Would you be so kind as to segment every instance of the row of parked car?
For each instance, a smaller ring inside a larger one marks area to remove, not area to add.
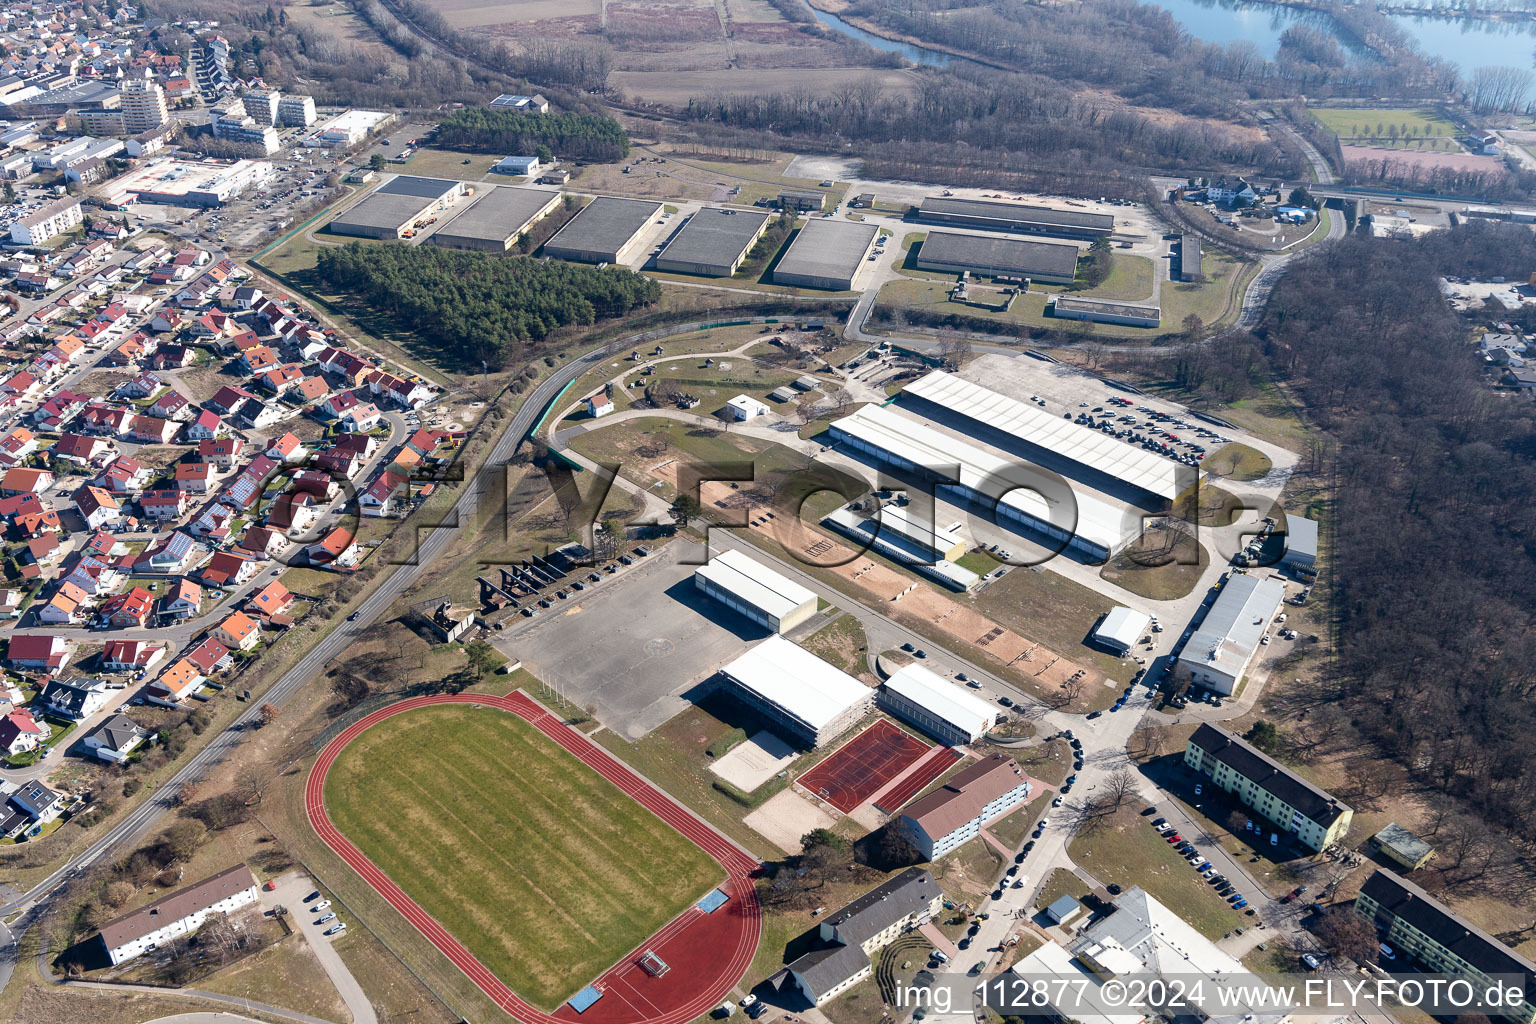
[[[1195,848],[1193,844],[1183,838],[1165,818],[1154,818],[1151,824],[1178,853],[1236,910],[1245,910],[1250,916],[1255,913],[1242,893],[1228,880],[1216,870],[1209,860]]]

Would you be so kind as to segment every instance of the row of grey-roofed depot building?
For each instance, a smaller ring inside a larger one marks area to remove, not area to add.
[[[332,220],[328,230],[335,234],[378,239],[408,238],[422,231],[433,244],[486,251],[505,251],[538,222],[563,204],[563,194],[555,190],[513,186],[474,185],[452,180],[401,175],[391,179]],[[917,268],[946,272],[964,272],[1058,284],[1073,281],[1079,254],[1077,244],[934,230],[923,240],[913,259]],[[599,196],[576,213],[542,248],[545,255],[578,262],[629,264],[668,226],[672,215],[660,202]],[[658,271],[709,277],[728,277],[735,273],[767,230],[771,214],[760,210],[706,207],[692,214],[657,253],[654,265]],[[814,217],[802,226],[771,272],[773,282],[785,285],[832,290],[850,290],[858,271],[879,243],[879,229],[870,223]],[[918,220],[929,223],[1087,239],[1111,233],[1113,215],[982,201],[930,197],[915,210]],[[1198,275],[1199,244],[1185,241],[1181,277]]]

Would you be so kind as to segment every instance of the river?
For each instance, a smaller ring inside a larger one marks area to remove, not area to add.
[[[1456,63],[1464,75],[1479,66],[1497,65],[1536,68],[1536,22],[1501,22],[1472,19],[1443,19],[1405,16],[1390,16],[1417,44],[1426,55],[1443,57]],[[1238,2],[1234,0],[1148,0],[1171,13],[1196,38],[1219,43],[1247,40],[1257,45],[1267,58],[1275,56],[1283,30],[1296,23],[1309,22],[1330,29],[1334,27],[1325,14],[1269,4]],[[835,15],[814,8],[810,9],[819,23],[882,51],[896,53],[916,64],[939,67],[967,59],[872,34]]]
[[[1423,54],[1445,58],[1457,64],[1464,75],[1479,66],[1502,65],[1529,68],[1536,64],[1536,22],[1501,22],[1473,19],[1444,19],[1398,15],[1387,17],[1414,39]],[[1268,58],[1275,55],[1282,32],[1291,25],[1306,22],[1333,29],[1332,21],[1324,14],[1268,4],[1234,2],[1230,0],[1147,0],[1170,12],[1193,36],[1207,41],[1222,43],[1245,40],[1255,43]]]

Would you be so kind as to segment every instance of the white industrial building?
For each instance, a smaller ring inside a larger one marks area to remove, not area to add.
[[[1150,626],[1150,615],[1122,606],[1116,606],[1103,620],[1092,635],[1092,639],[1103,646],[1123,654],[1129,651],[1146,632]]]
[[[935,370],[903,388],[903,393],[930,403],[977,427],[1020,443],[1026,453],[1036,450],[1064,464],[1063,473],[1073,468],[1102,475],[1160,499],[1171,501],[1195,484],[1198,471],[1017,399],[998,393],[943,370]]]
[[[1284,598],[1285,588],[1281,580],[1250,574],[1233,574],[1220,592],[1201,625],[1187,641],[1178,661],[1179,669],[1188,671],[1192,685],[1206,688],[1223,695],[1233,694],[1261,644],[1261,640]]]
[[[348,147],[363,141],[368,134],[392,119],[394,115],[386,112],[362,110],[348,110],[321,125],[318,130],[305,140],[305,145],[332,147]]]
[[[1308,569],[1315,568],[1318,548],[1318,525],[1316,521],[1292,514],[1287,514],[1285,536],[1286,552],[1283,559],[1285,564]]]
[[[880,696],[880,704],[889,713],[913,725],[946,745],[956,746],[977,741],[991,729],[998,718],[993,705],[920,664],[912,663],[897,671],[885,683]]]
[[[722,668],[719,673],[732,684],[734,693],[794,739],[813,748],[824,745],[852,727],[870,711],[875,692],[848,674],[779,635],[772,636]]]
[[[817,599],[814,593],[775,570],[736,550],[726,550],[695,571],[693,578],[696,589],[725,604],[740,614],[776,633],[788,631],[813,616],[817,610]]]
[[[952,490],[958,499],[987,508],[999,526],[1017,531],[1038,533],[1094,561],[1104,561],[1136,540],[1141,531],[1140,517],[1017,458],[1008,457],[941,430],[896,407],[869,405],[829,425],[834,440],[896,467],[932,479],[940,498]]]
[[[822,519],[822,523],[859,543],[864,550],[872,550],[952,589],[968,592],[980,582],[981,576],[955,563],[965,552],[967,545],[957,525],[941,527],[914,517],[909,508],[889,503],[879,510],[878,516],[867,516],[848,507],[839,507]]]
[[[102,926],[99,937],[111,963],[116,966],[174,939],[195,932],[212,913],[227,914],[260,900],[257,882],[247,865],[239,864],[221,873],[175,891],[150,904],[128,913]]]
[[[767,414],[770,409],[763,403],[744,394],[735,396],[727,402],[725,407],[728,417],[737,421],[747,421]]]

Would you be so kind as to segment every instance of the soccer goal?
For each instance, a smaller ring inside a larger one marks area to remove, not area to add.
[[[639,963],[643,970],[654,977],[660,977],[664,975],[670,970],[670,966],[652,950],[647,950],[640,958]]]

